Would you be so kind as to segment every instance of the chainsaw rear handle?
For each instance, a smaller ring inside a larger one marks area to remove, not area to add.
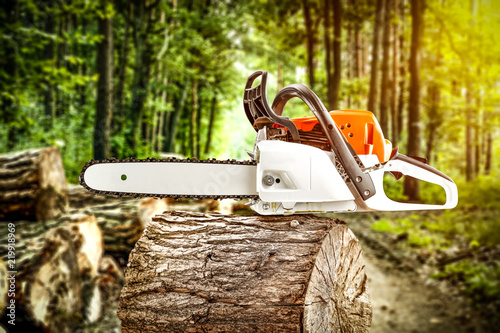
[[[277,116],[281,116],[286,103],[292,98],[297,97],[301,99],[312,111],[318,120],[328,140],[331,144],[332,150],[340,161],[345,170],[362,199],[366,200],[376,194],[376,189],[370,176],[361,170],[354,157],[356,154],[344,137],[336,125],[326,108],[316,94],[309,88],[301,84],[292,84],[280,90],[273,101],[272,108]]]
[[[364,204],[371,210],[385,210],[396,211],[419,210],[451,209],[457,206],[458,200],[458,192],[457,187],[451,178],[431,166],[409,157],[401,154],[396,154],[380,169],[375,170],[370,173],[377,189],[377,195],[365,201]],[[446,196],[446,201],[444,205],[428,204],[404,203],[394,201],[387,197],[383,189],[384,172],[398,172],[403,174],[420,180],[429,182],[440,186],[444,189]]]
[[[246,83],[244,95],[244,109],[248,119],[254,128],[257,130],[257,127],[254,125],[257,119],[263,117],[269,119],[278,124],[288,129],[294,142],[300,142],[300,138],[296,124],[287,117],[275,114],[269,104],[267,98],[267,77],[268,73],[265,71],[258,71],[249,76]],[[261,77],[261,82],[257,87],[252,87],[253,82],[259,77]]]

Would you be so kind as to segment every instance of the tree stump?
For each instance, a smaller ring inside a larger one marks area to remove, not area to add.
[[[0,220],[47,220],[57,217],[66,210],[68,201],[67,196],[67,184],[59,150],[55,146],[42,149],[34,149],[0,156]]]
[[[125,332],[368,332],[371,324],[372,310],[366,286],[366,278],[361,247],[355,236],[342,221],[306,215],[284,216],[240,216],[209,213],[166,212],[153,218],[130,255],[125,277],[125,285],[121,293],[118,314]]]

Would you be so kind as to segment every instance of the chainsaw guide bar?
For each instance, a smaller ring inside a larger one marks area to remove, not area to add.
[[[81,185],[90,192],[96,195],[109,195],[117,197],[130,196],[136,198],[143,198],[150,197],[158,199],[163,198],[184,199],[188,198],[199,199],[213,199],[217,200],[222,199],[235,199],[239,200],[244,199],[250,199],[257,200],[259,195],[208,195],[198,194],[194,195],[155,193],[142,193],[130,192],[108,191],[94,189],[87,184],[85,180],[85,173],[91,166],[99,164],[128,163],[140,164],[145,163],[157,163],[180,164],[184,164],[188,165],[195,164],[240,165],[255,166],[256,162],[251,160],[243,161],[237,161],[233,159],[223,160],[212,159],[200,160],[194,158],[180,159],[172,157],[173,158],[158,159],[153,157],[153,158],[140,159],[132,158],[122,159],[122,160],[113,158],[102,160],[91,160],[85,164],[80,174],[79,180]]]

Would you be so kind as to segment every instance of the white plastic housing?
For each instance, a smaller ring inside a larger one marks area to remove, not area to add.
[[[257,171],[257,191],[261,200],[265,203],[273,203],[274,210],[278,208],[277,203],[281,203],[283,211],[297,211],[298,206],[294,209],[296,203],[345,202],[345,205],[333,205],[342,211],[355,210],[354,197],[337,170],[326,152],[312,146],[273,140],[264,140],[257,143],[257,154],[258,158]],[[325,211],[331,209],[321,209],[321,205],[311,205],[316,207],[310,211]],[[270,176],[273,184],[266,183]]]

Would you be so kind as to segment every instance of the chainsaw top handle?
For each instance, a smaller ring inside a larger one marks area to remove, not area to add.
[[[371,197],[377,192],[370,176],[362,171],[355,159],[356,154],[350,145],[346,140],[340,131],[327,110],[317,95],[309,88],[301,84],[292,84],[279,91],[274,100],[272,107],[277,116],[281,116],[286,103],[292,98],[297,97],[301,99],[312,111],[318,120],[328,140],[331,144],[332,150],[341,163],[356,189],[364,201]]]
[[[300,143],[300,138],[298,130],[294,122],[287,117],[276,114],[269,105],[267,98],[267,77],[268,73],[265,71],[258,71],[249,76],[246,83],[244,95],[244,109],[248,119],[256,131],[259,129],[259,124],[263,122],[267,122],[269,119],[278,124],[288,129],[294,142]],[[261,77],[261,83],[255,87],[252,87],[253,83],[259,77]]]

